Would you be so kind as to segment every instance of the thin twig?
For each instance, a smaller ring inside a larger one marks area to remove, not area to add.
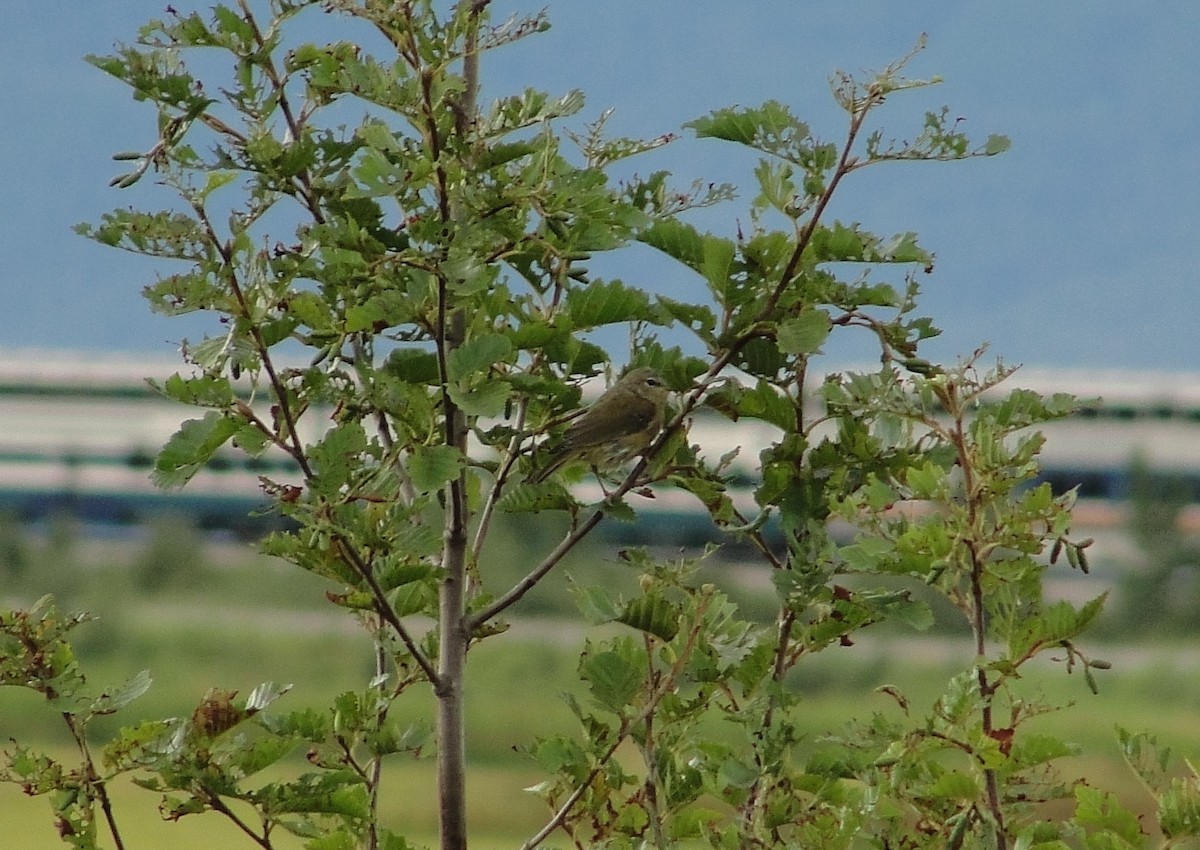
[[[703,597],[697,607],[695,619],[688,634],[688,640],[667,675],[663,677],[659,686],[651,695],[643,709],[633,718],[624,718],[619,726],[613,740],[593,766],[555,812],[548,822],[521,846],[520,850],[532,850],[563,824],[573,808],[612,758],[631,732],[653,715],[662,699],[670,692],[683,668],[690,660],[703,619],[708,607],[708,599]]]
[[[76,721],[75,716],[68,712],[63,712],[62,716],[79,749],[84,761],[83,765],[87,786],[100,803],[109,830],[117,850],[125,850],[124,842],[116,821],[115,814],[107,790],[107,784],[96,772],[94,763],[84,731]]]
[[[273,850],[273,845],[265,828],[261,836],[224,803],[220,796],[209,792],[205,789],[204,795],[207,803],[212,810],[221,814],[227,818],[248,837],[265,850]]]
[[[509,475],[519,457],[528,405],[528,397],[522,397],[518,403],[514,427],[516,432],[509,441],[497,468],[493,484],[489,491],[483,507],[480,512],[478,525],[471,548],[470,557],[471,563],[477,563],[489,530],[491,521]]]
[[[441,677],[429,658],[422,652],[388,601],[385,593],[368,565],[340,532],[334,532],[334,540],[341,550],[343,557],[364,580],[371,592],[375,602],[375,610],[396,633],[435,689],[439,685]]]

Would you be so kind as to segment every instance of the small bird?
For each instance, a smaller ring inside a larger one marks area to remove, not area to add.
[[[551,454],[546,463],[528,478],[531,483],[541,482],[569,461],[580,459],[599,469],[611,468],[627,460],[647,448],[662,429],[668,389],[656,371],[648,367],[639,367],[628,372],[601,396],[568,427],[560,443]]]

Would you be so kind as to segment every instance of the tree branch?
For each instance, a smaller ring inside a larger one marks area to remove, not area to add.
[[[675,662],[654,691],[641,711],[633,718],[623,718],[611,743],[546,824],[521,846],[520,850],[532,850],[538,846],[556,829],[563,825],[573,808],[583,796],[632,732],[637,729],[652,716],[663,698],[673,689],[679,675],[690,659],[709,604],[709,598],[703,597],[695,609],[695,619],[688,633],[688,640],[681,649]]]

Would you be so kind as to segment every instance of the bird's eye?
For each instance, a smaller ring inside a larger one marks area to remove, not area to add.
[[[646,378],[646,385],[656,387],[661,385],[661,381],[655,378]]]

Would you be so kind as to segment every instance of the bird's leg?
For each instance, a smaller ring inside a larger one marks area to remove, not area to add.
[[[591,470],[597,481],[604,495],[604,499],[606,500],[611,496],[605,485],[603,477],[595,464],[591,464]]]

